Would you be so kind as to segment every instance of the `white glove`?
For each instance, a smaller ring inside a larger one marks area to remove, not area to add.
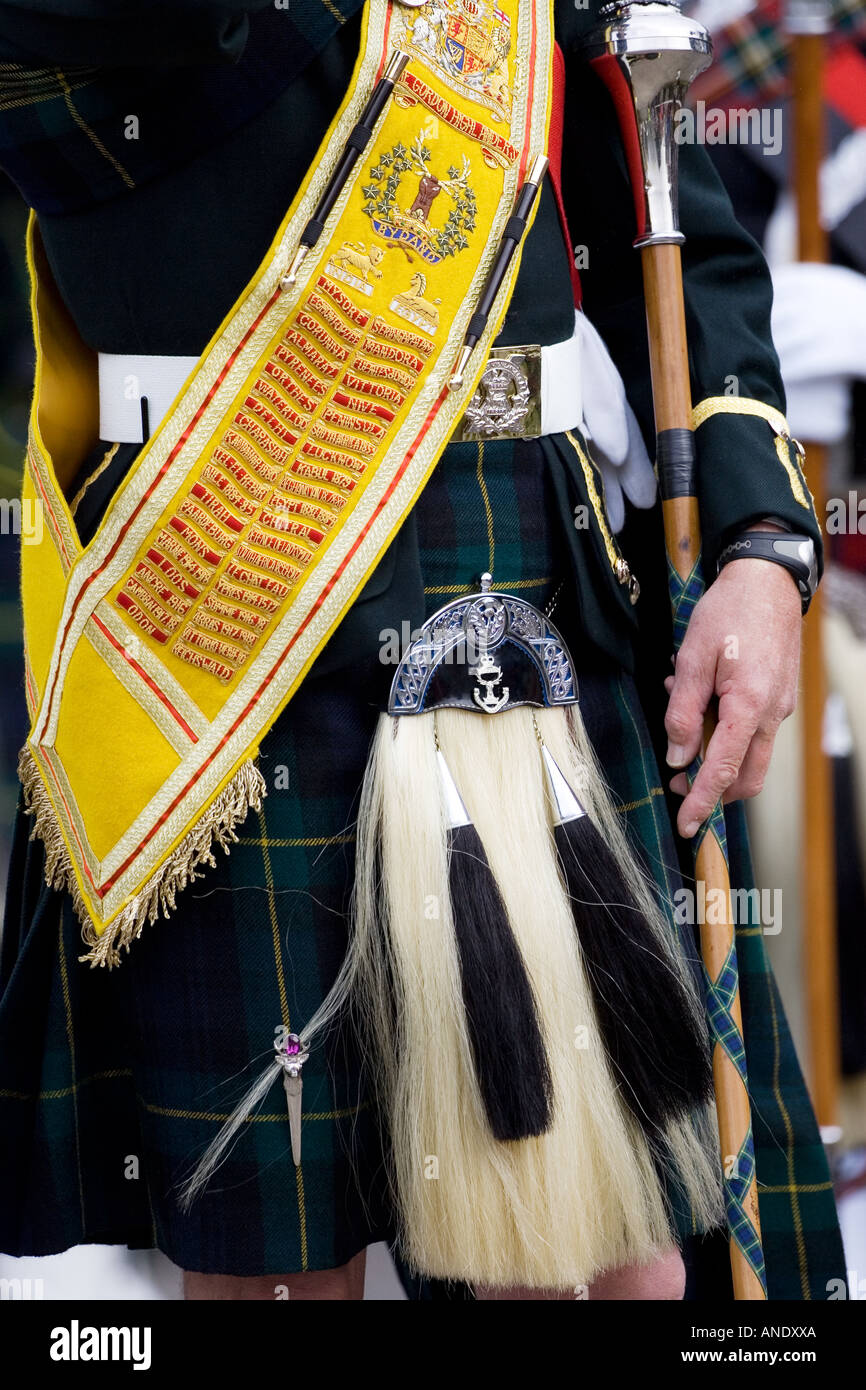
[[[584,314],[580,311],[576,316],[576,330],[581,340],[581,361],[583,428],[586,437],[593,442],[593,456],[602,474],[608,523],[615,534],[622,528],[625,518],[624,494],[637,508],[649,508],[654,504],[657,488],[656,477],[645,447],[638,422],[627,400],[622,379],[600,335]]]
[[[778,267],[773,273],[774,297],[771,327],[786,390],[788,421],[796,438],[830,444],[843,438],[849,426],[852,380],[866,378],[866,276],[844,267],[814,263],[794,263]]]

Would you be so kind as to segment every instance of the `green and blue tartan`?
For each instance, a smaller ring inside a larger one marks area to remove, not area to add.
[[[328,989],[344,953],[357,794],[387,670],[373,649],[367,666],[341,679],[314,670],[263,744],[260,765],[270,788],[262,814],[250,816],[232,853],[181,895],[173,921],[148,926],[118,971],[92,971],[77,964],[81,937],[68,900],[41,884],[42,851],[19,816],[7,908],[0,1010],[0,1248],[14,1254],[45,1254],[87,1241],[158,1247],[184,1268],[246,1275],[334,1267],[373,1240],[394,1238],[386,1181],[387,1150],[348,1029],[305,1066],[302,1164],[293,1168],[283,1090],[277,1083],[190,1215],[181,1216],[174,1185],[189,1169],[271,1052],[275,1027],[301,1028]],[[498,584],[543,607],[564,578],[555,617],[568,636],[578,607],[558,520],[557,491],[578,484],[571,447],[562,436],[536,442],[451,445],[407,524],[417,528],[426,613],[471,587],[489,569]],[[844,1268],[826,1162],[758,927],[737,933],[770,1298],[819,1299]],[[682,883],[667,799],[633,680],[572,634],[583,716],[630,837],[668,901]],[[752,878],[741,808],[728,807],[726,816],[733,882],[748,887]],[[688,1213],[683,1214],[681,1235],[693,1233]],[[414,614],[393,613],[394,629]]]
[[[261,751],[270,792],[262,816],[250,816],[231,855],[181,896],[175,921],[151,926],[118,972],[89,971],[77,963],[81,939],[69,903],[42,885],[43,853],[19,815],[8,891],[0,982],[0,1246],[11,1253],[47,1253],[90,1240],[159,1247],[186,1268],[252,1274],[331,1267],[395,1228],[385,1181],[386,1151],[349,1028],[305,1066],[303,1164],[293,1169],[282,1091],[276,1086],[189,1218],[180,1217],[173,1191],[271,1053],[275,1027],[302,1027],[331,984],[345,950],[355,810],[369,739],[392,672],[377,659],[381,629],[416,624],[491,569],[498,584],[543,605],[564,578],[556,618],[577,659],[583,715],[637,851],[669,899],[682,881],[670,811],[642,706],[660,735],[661,673],[640,672],[640,693],[625,671],[634,638],[648,641],[665,669],[670,630],[658,516],[641,514],[636,525],[654,559],[638,567],[644,593],[636,615],[612,575],[597,522],[577,532],[572,509],[591,509],[582,473],[566,440],[522,444],[450,447],[411,519]],[[54,0],[50,21],[34,3],[0,17],[0,156],[38,210],[82,214],[43,219],[95,344],[105,350],[194,351],[210,336],[206,313],[222,313],[257,263],[306,166],[300,146],[325,126],[348,79],[353,40],[360,0],[315,0],[280,11],[267,0],[230,0],[210,10],[189,0],[139,12],[143,30],[112,23],[112,0]],[[770,1297],[820,1298],[844,1267],[826,1162],[757,926],[737,933]],[[652,427],[637,262],[630,250],[631,195],[616,156],[618,137],[595,81],[583,70],[568,87],[566,159],[563,182],[576,236],[590,248],[585,303],[615,357],[646,431]],[[686,300],[697,323],[695,396],[714,394],[729,365],[725,344],[741,342],[743,390],[781,405],[777,375],[767,352],[769,293],[698,151],[681,151],[680,206],[686,233]],[[133,318],[109,306],[83,251],[99,246],[100,265],[131,219],[160,230],[208,195],[208,161],[196,149],[220,156],[222,185],[244,189],[239,220],[216,219],[194,251],[201,284],[187,297],[171,257],[158,257]],[[699,455],[705,546],[744,515],[786,514],[791,504],[762,422],[727,419],[705,425]],[[507,320],[509,342],[557,342],[571,331],[571,292],[561,239],[543,195]],[[114,464],[85,496],[76,522],[93,523],[138,451],[121,445]],[[741,810],[728,807],[726,825],[734,885],[753,883]],[[557,33],[568,53],[599,9],[556,0]],[[726,1243],[711,1238],[699,1247],[705,1285],[724,1298]],[[284,158],[257,187],[257,159],[275,140]],[[139,142],[125,138],[124,115],[144,111]],[[289,80],[319,51],[314,83]],[[69,71],[96,62],[100,81]],[[168,327],[151,308],[171,303]]]
[[[118,12],[116,0],[57,0],[48,15],[37,5],[12,6],[0,14],[0,162],[31,207],[46,215],[76,212],[135,190],[214,146],[262,112],[320,52],[339,28],[360,11],[364,0],[293,0],[288,4],[265,0],[227,0],[212,7],[188,0]]]

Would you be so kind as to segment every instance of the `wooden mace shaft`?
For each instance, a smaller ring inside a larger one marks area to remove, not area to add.
[[[823,749],[822,733],[827,691],[822,637],[823,597],[819,590],[804,621],[801,670],[803,831],[802,912],[806,1004],[808,1021],[810,1086],[819,1124],[829,1127],[837,1123],[840,1060],[836,918],[835,845],[831,764]],[[826,261],[828,248],[820,213],[820,171],[824,145],[822,69],[824,38],[819,34],[802,34],[791,38],[794,141],[794,180],[798,225],[798,254],[800,261]],[[826,514],[826,457],[823,445],[806,443],[805,473],[819,519]]]
[[[675,243],[646,246],[641,252],[656,430],[692,429],[692,410],[680,249]],[[721,1157],[724,1171],[729,1174],[751,1125],[750,1099],[741,1077],[722,1046],[714,1045],[713,1068]],[[717,979],[734,941],[728,868],[723,852],[714,837],[706,835],[695,859],[695,879],[705,883],[707,894],[714,889],[723,891],[727,906],[725,925],[700,924],[701,953],[709,978]],[[697,497],[683,496],[662,501],[667,556],[682,579],[689,574],[699,556],[701,545]],[[730,1248],[734,1297],[739,1301],[764,1300],[764,1288],[733,1239]],[[759,1236],[760,1228],[756,1182],[753,1178],[744,1202]],[[730,1010],[742,1037],[742,1017],[738,992]],[[701,751],[702,757],[714,727],[714,717],[708,712]]]

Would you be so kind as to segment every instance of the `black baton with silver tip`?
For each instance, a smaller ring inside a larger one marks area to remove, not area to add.
[[[346,141],[344,152],[327,186],[301,236],[300,243],[290,266],[280,281],[282,289],[295,284],[297,272],[309,251],[316,245],[324,229],[324,225],[358,159],[372,139],[375,125],[398,80],[409,61],[409,55],[398,50],[392,57]]]
[[[473,350],[484,333],[490,313],[514,255],[525,234],[530,214],[549,163],[547,156],[538,156],[533,162],[526,180],[521,187],[514,210],[506,225],[477,307],[469,323],[457,364],[448,384],[451,389],[458,389],[462,384],[465,371]]]

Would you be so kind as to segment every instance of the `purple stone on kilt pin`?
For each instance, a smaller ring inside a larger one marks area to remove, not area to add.
[[[308,1059],[309,1052],[299,1034],[289,1032],[284,1036],[284,1040],[278,1037],[274,1044],[278,1060],[286,1073],[295,1076],[299,1076],[303,1065]]]
[[[286,1096],[291,1136],[292,1157],[295,1165],[299,1165],[301,1153],[302,1092],[302,1081],[301,1074],[303,1065],[309,1057],[309,1053],[300,1036],[294,1033],[287,1033],[284,1044],[279,1036],[274,1043],[277,1058],[283,1071],[283,1083]]]

